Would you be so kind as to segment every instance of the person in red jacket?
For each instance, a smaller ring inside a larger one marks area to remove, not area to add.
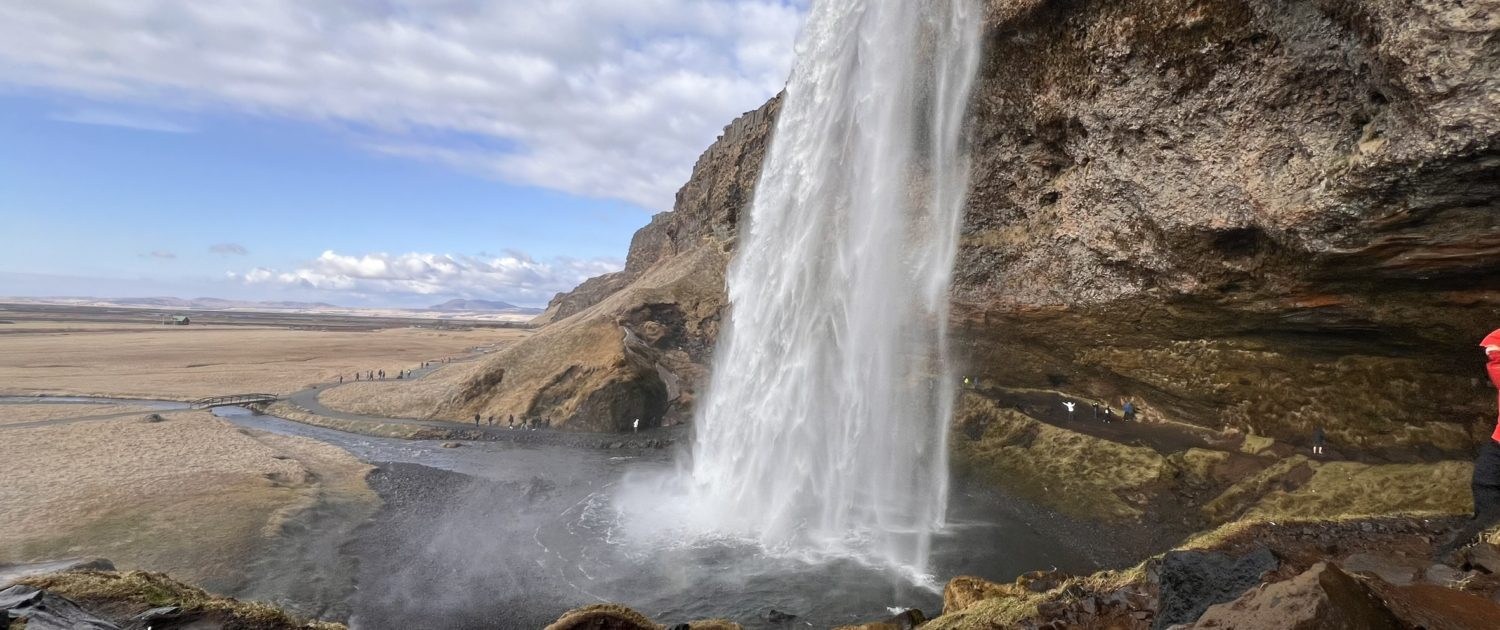
[[[1479,534],[1500,521],[1500,418],[1497,418],[1497,424],[1490,436],[1480,447],[1475,461],[1471,484],[1474,507],[1473,519],[1469,525],[1456,532],[1453,537],[1439,549],[1439,559],[1448,559],[1460,547],[1470,542]],[[1480,344],[1485,353],[1487,361],[1486,366],[1491,382],[1500,389],[1500,330],[1496,330],[1484,338]]]
[[[1481,447],[1475,466],[1472,482],[1476,518],[1481,518],[1492,512],[1500,511],[1500,419],[1497,419],[1497,424],[1490,437]],[[1500,389],[1500,330],[1496,330],[1482,340],[1481,345],[1486,353],[1488,373],[1493,384]]]

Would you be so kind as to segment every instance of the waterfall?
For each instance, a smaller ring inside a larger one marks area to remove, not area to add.
[[[700,407],[687,492],[720,531],[755,537],[768,547],[866,555],[919,570],[925,569],[932,532],[944,523],[948,491],[947,433],[956,389],[946,353],[949,287],[969,170],[962,125],[979,56],[981,6],[971,0],[818,0],[796,44],[797,58],[728,282],[730,322],[717,350],[711,382]]]

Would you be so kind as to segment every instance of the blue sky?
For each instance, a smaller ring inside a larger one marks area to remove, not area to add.
[[[776,1],[507,2],[477,3],[454,0],[241,3],[61,0],[0,7],[0,295],[174,296],[324,301],[347,305],[420,306],[459,296],[537,305],[583,279],[621,267],[631,234],[655,212],[666,210],[697,156],[732,117],[765,101],[784,80],[803,7]]]

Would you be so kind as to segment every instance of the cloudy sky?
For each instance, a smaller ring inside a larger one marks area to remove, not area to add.
[[[319,0],[0,0],[0,295],[174,296],[320,300],[349,305],[425,305],[456,296],[539,304],[585,278],[621,267],[630,236],[653,213],[667,209],[698,155],[736,115],[759,106],[784,84],[806,0]]]

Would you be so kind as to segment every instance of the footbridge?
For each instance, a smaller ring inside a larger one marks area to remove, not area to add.
[[[191,405],[193,409],[206,409],[224,406],[237,406],[261,403],[269,403],[277,400],[278,396],[274,394],[254,393],[247,393],[204,398],[192,401]]]

